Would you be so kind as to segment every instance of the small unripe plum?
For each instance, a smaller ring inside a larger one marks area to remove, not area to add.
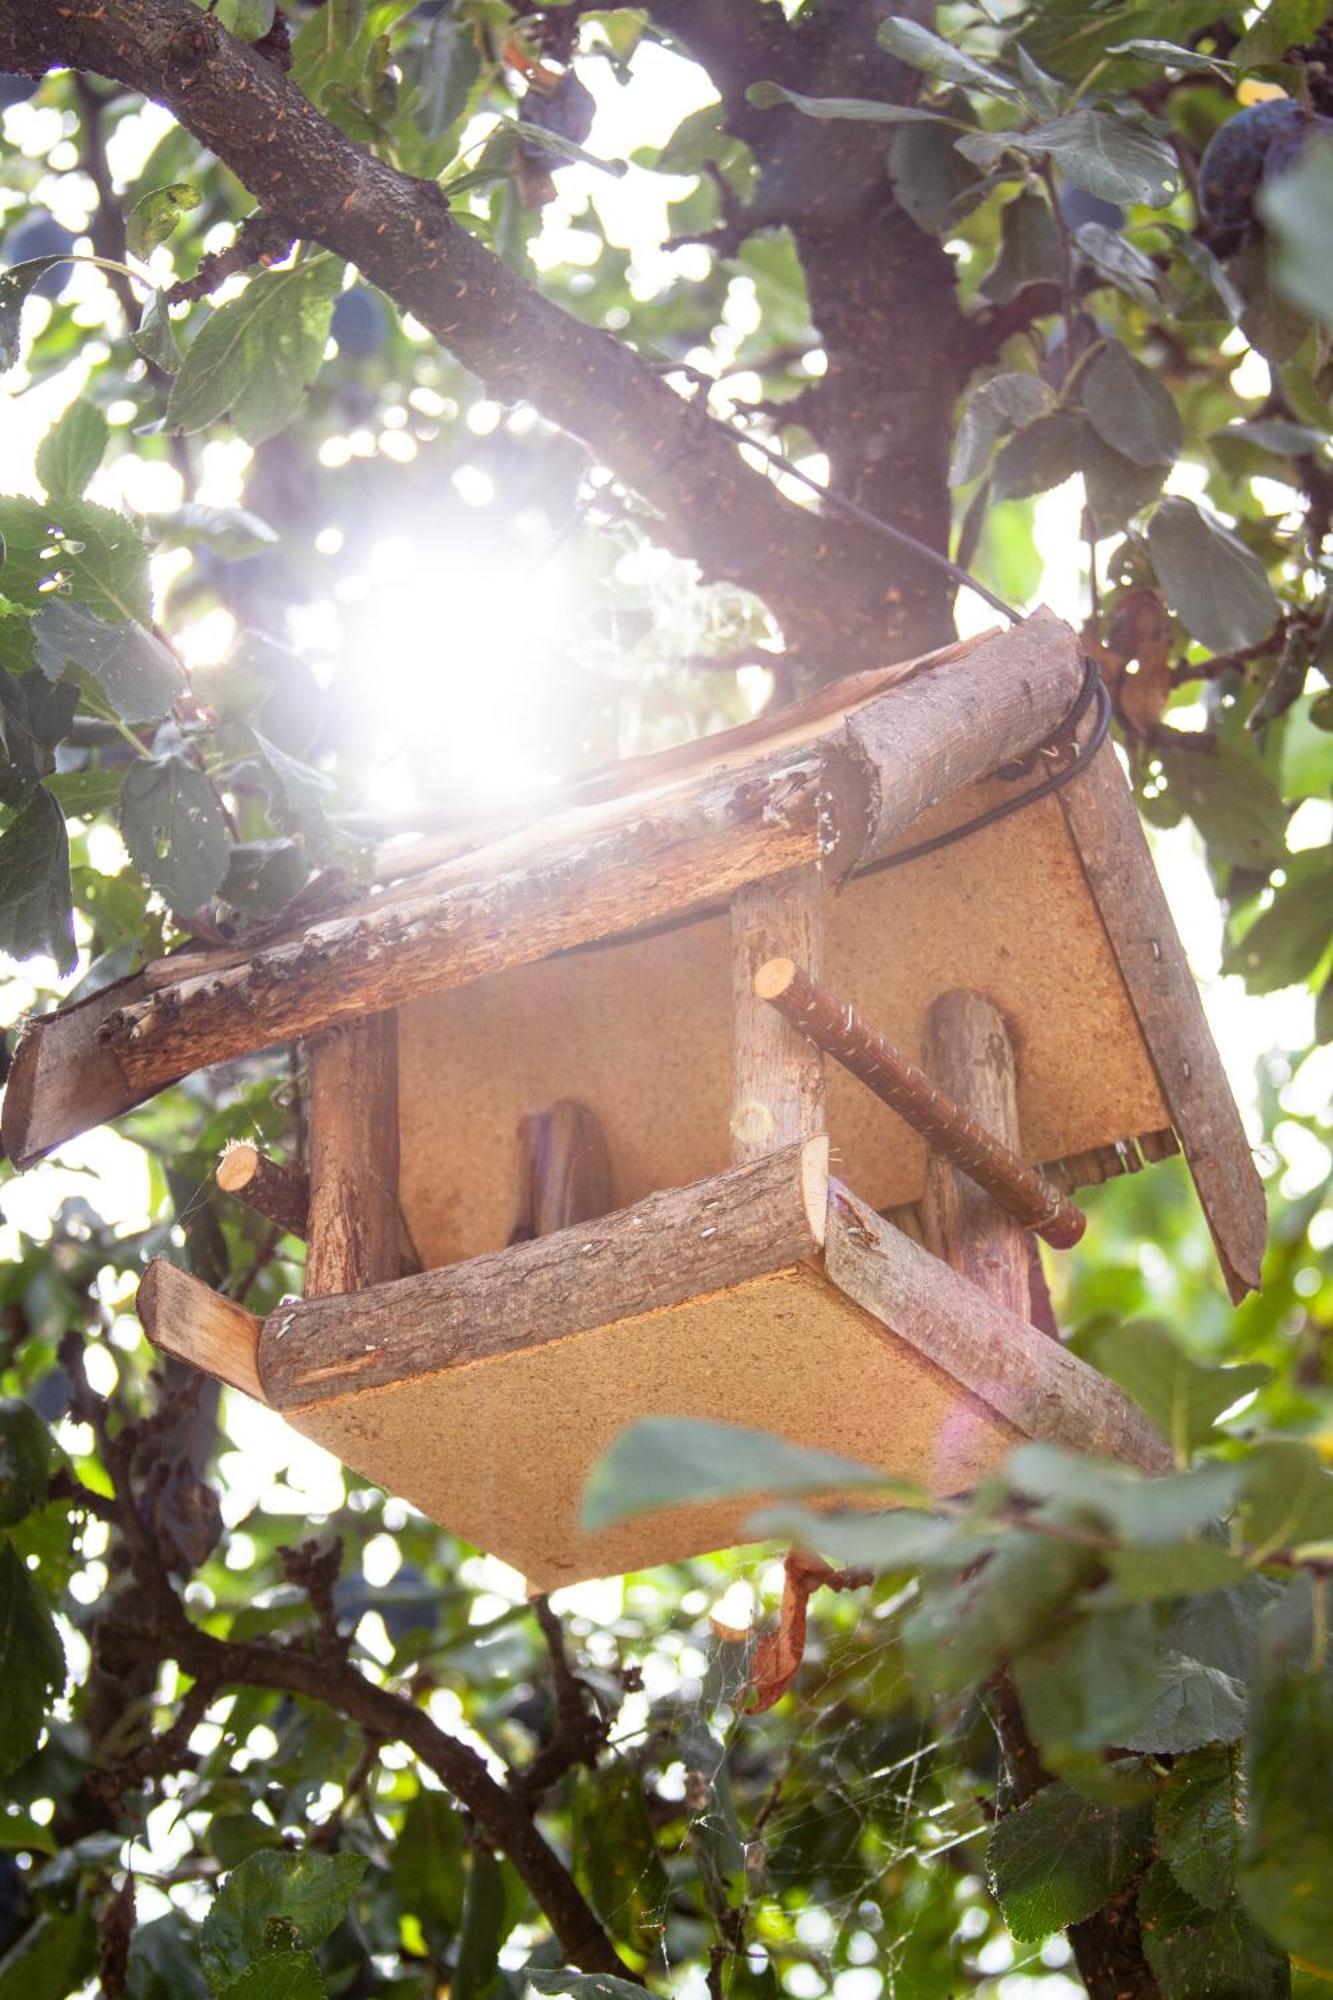
[[[1203,216],[1217,230],[1232,233],[1244,232],[1254,220],[1254,202],[1262,184],[1296,165],[1312,133],[1333,134],[1333,120],[1319,116],[1308,116],[1301,105],[1289,99],[1271,99],[1241,109],[1217,130],[1206,148],[1200,165],[1199,196]]]
[[[331,331],[341,353],[352,358],[365,358],[373,354],[383,343],[389,331],[389,315],[383,303],[375,293],[359,284],[340,295],[335,304],[331,324]]]
[[[29,99],[37,90],[40,79],[9,73],[0,73],[0,112]]]
[[[26,216],[4,239],[4,253],[8,263],[15,264],[41,257],[68,256],[73,250],[77,239],[51,216],[43,211],[34,211]],[[54,300],[63,292],[71,275],[67,266],[58,266],[42,275],[33,288],[37,294]]]

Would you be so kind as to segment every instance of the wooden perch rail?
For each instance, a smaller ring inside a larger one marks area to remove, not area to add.
[[[219,1189],[237,1199],[289,1235],[305,1240],[310,1199],[309,1178],[300,1170],[270,1158],[251,1142],[237,1142],[224,1150],[214,1174]]]
[[[1056,1248],[1069,1248],[1081,1238],[1087,1223],[1083,1214],[1053,1185],[948,1098],[916,1064],[859,1019],[850,1007],[824,992],[791,959],[774,958],[761,967],[755,977],[755,991],[822,1050],[834,1058],[923,1135],[931,1146],[988,1192],[1004,1208]]]

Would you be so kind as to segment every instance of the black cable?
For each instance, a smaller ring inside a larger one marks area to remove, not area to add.
[[[854,871],[854,879],[902,866],[949,846],[1001,820],[1060,789],[1086,768],[1106,740],[1112,715],[1111,700],[1095,661],[1086,657],[1080,692],[1059,729],[1060,736],[1075,728],[1091,702],[1095,707],[1095,723],[1085,744],[1077,747],[1069,762],[1037,784],[954,827]]]
[[[906,549],[960,585],[972,591],[1013,624],[1022,623],[1022,615],[960,565],[923,541],[821,483],[798,467],[779,450],[756,438],[736,422],[710,414],[711,420],[739,442],[760,453],[771,463],[818,495],[826,505]]]

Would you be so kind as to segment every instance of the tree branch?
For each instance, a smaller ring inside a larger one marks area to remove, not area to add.
[[[439,1728],[413,1701],[369,1680],[348,1661],[338,1640],[330,1595],[336,1553],[309,1543],[287,1556],[288,1569],[309,1591],[321,1632],[314,1648],[219,1639],[199,1629],[188,1616],[161,1558],[159,1538],[137,1502],[134,1474],[152,1423],[124,1422],[112,1428],[111,1407],[88,1383],[80,1338],[72,1331],[61,1343],[61,1359],[71,1378],[73,1408],[93,1428],[114,1490],[114,1514],[136,1586],[133,1603],[110,1611],[96,1626],[97,1667],[121,1681],[171,1658],[211,1695],[230,1685],[258,1686],[323,1703],[358,1724],[370,1739],[402,1742],[432,1770],[493,1844],[507,1855],[551,1925],[566,1960],[584,1970],[634,1978],[573,1879],[534,1823],[533,1805],[494,1777],[480,1754]],[[186,1747],[185,1715],[198,1720],[208,1701],[192,1690],[175,1724],[130,1767],[135,1778],[169,1767]]]
[[[502,402],[526,400],[579,439],[656,510],[661,542],[764,598],[793,643],[810,633],[837,634],[842,657],[882,651],[885,594],[883,552],[868,574],[864,549],[838,525],[785,502],[765,476],[745,464],[729,435],[679,396],[656,369],[609,333],[576,320],[512,271],[460,224],[438,185],[405,176],[338,132],[279,68],[187,0],[53,0],[48,8],[5,11],[0,21],[0,68],[31,74],[59,64],[104,74],[169,108],[189,131],[235,172],[262,208],[346,259],[427,327]]]

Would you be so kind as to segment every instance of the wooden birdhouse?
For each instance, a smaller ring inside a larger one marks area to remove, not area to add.
[[[816,699],[680,750],[623,764],[550,794],[540,817],[393,849],[364,900],[247,947],[176,955],[27,1029],[7,1089],[4,1144],[18,1166],[193,1071],[300,1038],[308,1050],[308,1164],[302,1176],[245,1148],[223,1160],[220,1181],[308,1242],[306,1292],[260,1321],[166,1262],[153,1264],[140,1295],[151,1339],[271,1406],[354,1468],[547,1587],[729,1545],[742,1534],[744,1508],[674,1507],[589,1536],[577,1524],[587,1470],[622,1427],[645,1414],[689,1415],[763,1428],[953,1493],[969,1487],[1026,1435],[1160,1465],[1163,1448],[1118,1390],[935,1252],[943,1161],[1056,1244],[1079,1233],[1070,1191],[1184,1149],[1232,1296],[1257,1285],[1266,1224],[1260,1184],[1112,746],[1087,748],[1097,709],[1074,635],[1046,612],[1011,630],[826,688]],[[967,1067],[981,1046],[1004,1101],[986,1108]]]

